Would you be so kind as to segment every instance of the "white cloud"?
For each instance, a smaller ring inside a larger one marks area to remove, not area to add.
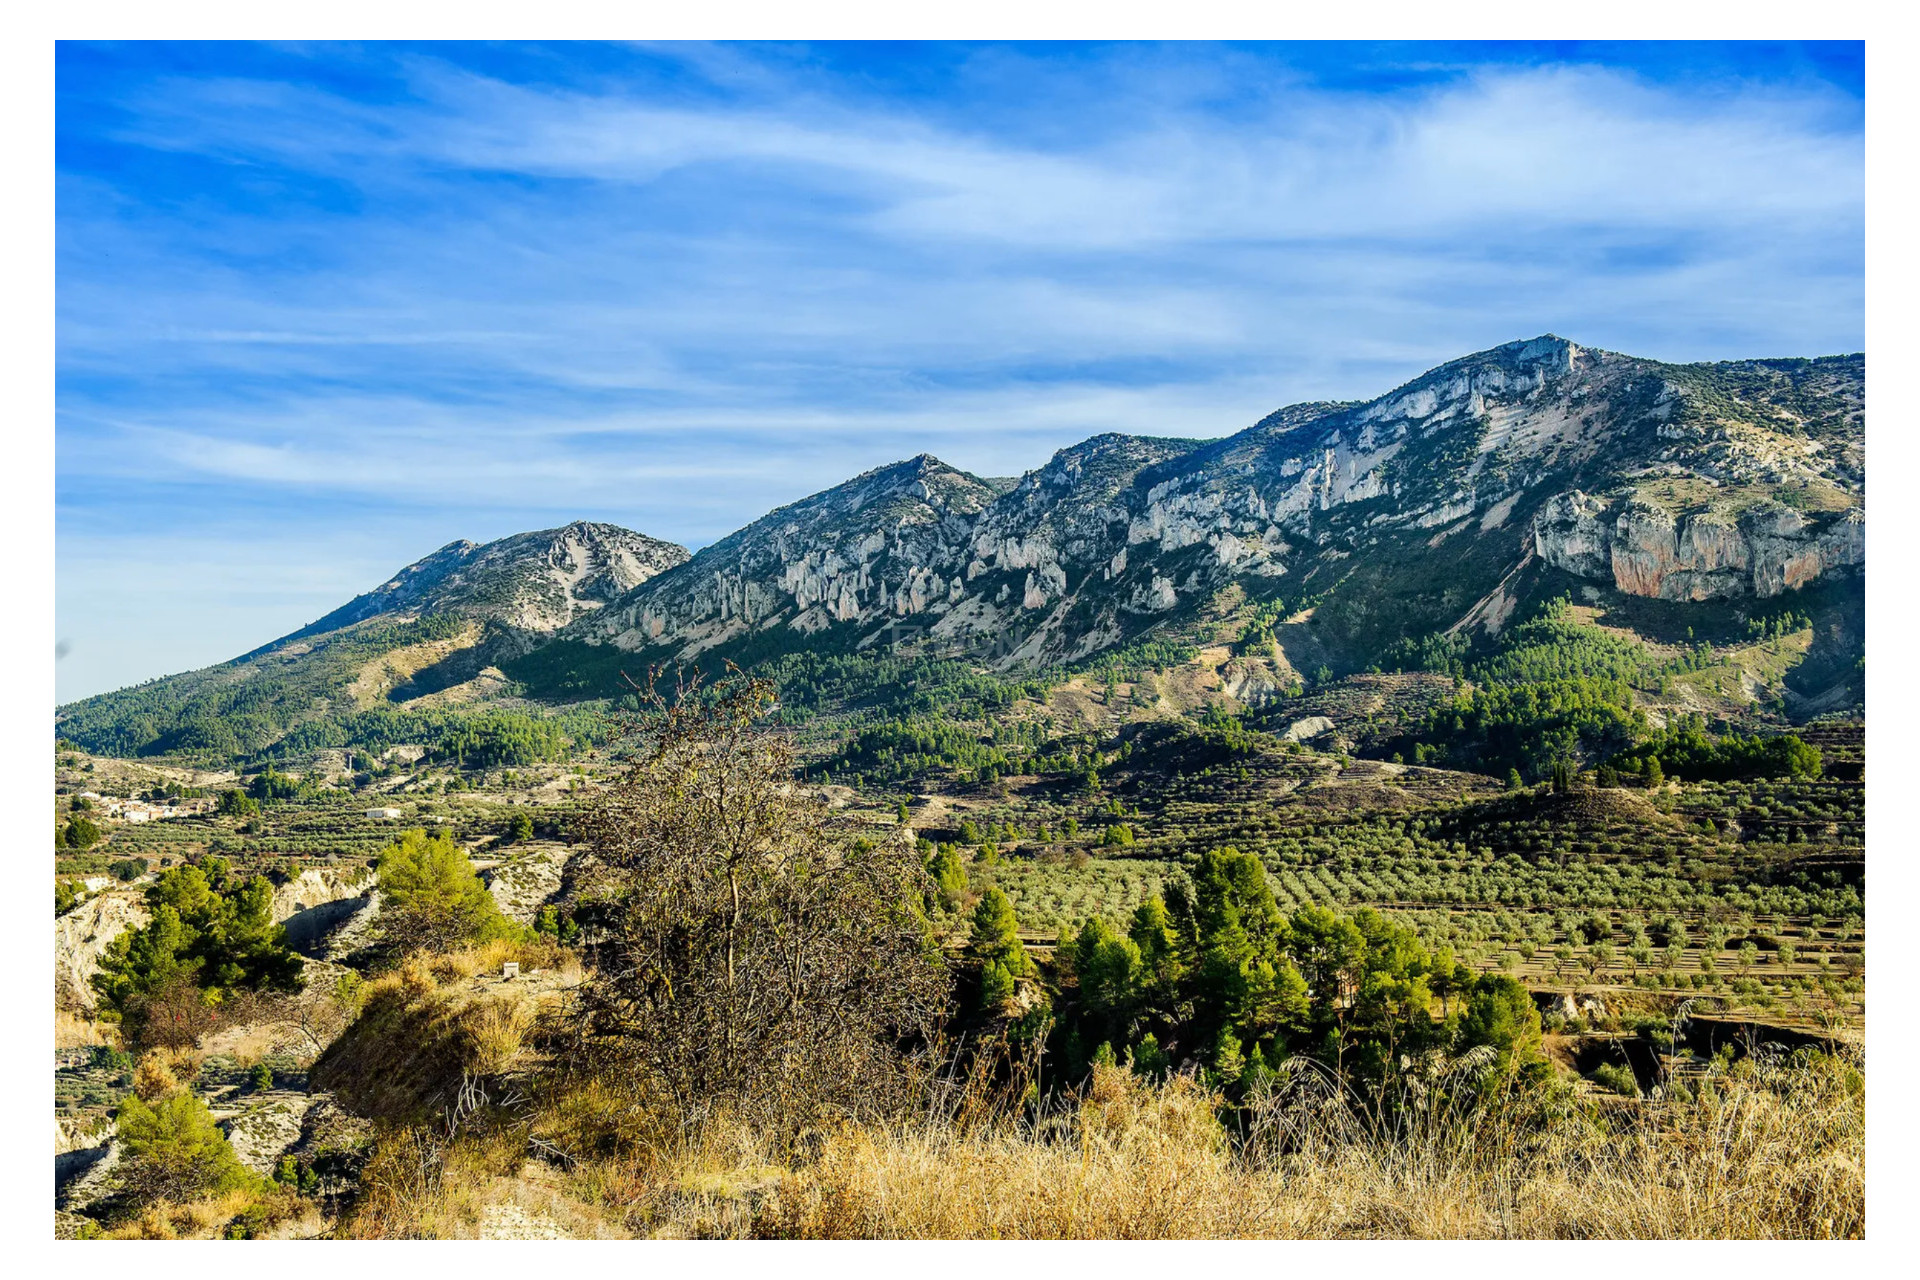
[[[310,529],[280,549],[292,566],[329,563],[335,540],[384,504],[407,531],[380,574],[455,536],[484,537],[495,518],[551,521],[591,514],[695,544],[867,467],[925,450],[982,474],[1011,474],[1098,430],[1217,436],[1291,400],[1369,396],[1463,352],[1544,331],[1669,360],[1858,349],[1861,339],[1863,158],[1856,103],[1763,82],[1684,90],[1593,67],[1487,70],[1384,96],[1332,91],[1250,70],[1238,54],[1159,65],[1152,50],[1117,55],[1101,93],[1054,91],[1044,57],[990,51],[963,73],[1030,110],[1024,127],[867,96],[836,95],[801,64],[724,47],[676,51],[721,91],[675,95],[516,86],[409,54],[411,99],[374,105],[287,83],[171,77],[125,97],[116,138],[233,173],[239,196],[145,191],[111,168],[61,176],[59,520],[129,547],[213,522],[226,496]],[[143,601],[233,633],[214,650],[235,653],[267,638],[217,593],[244,589],[212,570]],[[62,537],[62,607],[96,579],[70,576]],[[75,634],[76,654],[108,647],[106,635]]]

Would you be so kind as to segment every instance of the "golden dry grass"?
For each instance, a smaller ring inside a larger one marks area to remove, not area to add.
[[[525,1137],[502,1130],[445,1144],[428,1128],[389,1133],[364,1174],[362,1200],[342,1234],[360,1237],[470,1238],[485,1234],[500,1206],[515,1205],[569,1235],[879,1239],[1313,1238],[1857,1238],[1864,1235],[1864,1079],[1856,1069],[1831,1061],[1806,1066],[1738,1068],[1690,1103],[1569,1107],[1548,1117],[1521,1105],[1447,1117],[1384,1137],[1350,1111],[1290,1127],[1284,1150],[1258,1139],[1231,1140],[1218,1121],[1219,1098],[1187,1077],[1153,1085],[1102,1067],[1082,1099],[1045,1119],[963,1124],[928,1118],[887,1127],[846,1126],[816,1135],[800,1155],[777,1155],[741,1127],[712,1122],[671,1155],[579,1158],[564,1175],[528,1158]],[[536,1128],[608,1135],[617,1125],[597,1109],[611,1100],[585,1089]]]
[[[67,1010],[55,1008],[55,1048],[74,1048],[113,1044],[115,1039],[112,1033],[115,1029]]]
[[[1553,1091],[1517,1094],[1458,1112],[1414,1104],[1390,1133],[1332,1087],[1288,1094],[1257,1110],[1249,1132],[1227,1132],[1220,1097],[1188,1076],[1150,1084],[1118,1068],[1098,1068],[1086,1091],[1039,1116],[977,1106],[970,1087],[958,1102],[888,1126],[845,1124],[805,1134],[794,1149],[777,1149],[748,1127],[718,1117],[684,1131],[617,1086],[580,1079],[534,1090],[514,1119],[499,1115],[449,1141],[445,1125],[392,1111],[390,1128],[362,1177],[362,1195],[341,1234],[364,1237],[473,1237],[516,1222],[576,1235],[820,1238],[1850,1238],[1864,1236],[1864,1074],[1852,1052],[1837,1057],[1744,1061],[1712,1078],[1689,1101],[1581,1100]],[[380,1017],[379,990],[409,1010],[377,1039],[426,1047],[430,1028],[452,1049],[440,1070],[508,1069],[530,1030],[533,1003],[490,998],[505,985],[464,976],[492,971],[501,958],[487,950],[456,961],[409,965],[376,983],[369,1016]],[[374,1073],[399,1078],[412,1070],[389,1061]]]
[[[1188,1079],[1151,1086],[1103,1068],[1077,1110],[1038,1125],[1002,1123],[964,1132],[939,1123],[838,1131],[815,1159],[769,1179],[764,1158],[750,1155],[731,1170],[715,1170],[711,1145],[655,1190],[645,1216],[653,1233],[838,1238],[1855,1238],[1864,1235],[1864,1078],[1843,1064],[1738,1071],[1697,1103],[1570,1111],[1546,1123],[1514,1112],[1446,1120],[1393,1139],[1330,1127],[1293,1135],[1302,1144],[1284,1156],[1263,1155],[1256,1144],[1230,1144],[1214,1118],[1217,1099]],[[721,1195],[688,1194],[704,1184]]]

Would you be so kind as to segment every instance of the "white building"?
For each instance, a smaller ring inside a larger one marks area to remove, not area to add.
[[[379,820],[398,820],[401,816],[401,810],[397,808],[388,807],[384,808],[375,808],[365,811],[365,816],[370,819]]]

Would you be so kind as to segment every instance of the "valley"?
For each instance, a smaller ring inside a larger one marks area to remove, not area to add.
[[[445,547],[313,624],[231,661],[58,708],[54,754],[57,1200],[63,1234],[404,1234],[425,1229],[388,1194],[400,1148],[477,1116],[469,1145],[444,1140],[469,1189],[428,1226],[451,1235],[832,1233],[803,1203],[730,1166],[702,1191],[582,1190],[591,1151],[616,1141],[538,1090],[620,936],[604,828],[661,741],[659,693],[696,674],[706,692],[765,682],[753,721],[782,766],[765,802],[825,841],[910,868],[914,919],[953,977],[944,1022],[924,1035],[1016,1111],[1151,1088],[1204,1090],[1245,1129],[1283,1062],[1331,1064],[1370,1090],[1403,1088],[1394,1061],[1494,1061],[1561,1107],[1629,1126],[1774,1070],[1837,1071],[1863,1053],[1865,1018],[1864,360],[1858,356],[1681,367],[1591,349],[1549,335],[1461,358],[1369,402],[1289,406],[1221,440],[1098,435],[1011,482],[976,478],[923,454],[779,509],[697,552],[601,523]],[[144,1200],[113,1179],[127,1099],[194,1098],[269,1192]],[[463,925],[410,948],[409,840],[433,847]],[[511,1123],[473,1090],[543,1100]],[[199,933],[159,961],[140,958],[189,917]]]

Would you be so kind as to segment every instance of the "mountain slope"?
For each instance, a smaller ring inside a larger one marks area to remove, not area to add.
[[[1285,639],[1344,670],[1366,665],[1398,640],[1445,628],[1496,634],[1525,593],[1569,578],[1592,590],[1678,602],[1759,600],[1852,570],[1864,562],[1864,360],[1860,357],[1677,366],[1586,348],[1548,334],[1460,358],[1368,402],[1289,406],[1236,435],[1208,443],[1102,435],[1065,451],[1000,495],[924,457],[862,478],[762,520],[561,633],[570,650],[606,645],[649,661],[760,654],[772,648],[865,649],[881,643],[930,655],[971,657],[1006,671],[1075,662],[1190,619],[1227,587],[1304,617]],[[899,520],[861,509],[867,488],[913,483],[921,467],[949,476],[953,496]]]
[[[59,732],[98,751],[259,750],[299,725],[402,708],[423,713],[501,694],[511,678],[550,702],[609,697],[653,663],[894,658],[960,659],[960,669],[1026,677],[1074,666],[1140,666],[1143,640],[1179,642],[1156,653],[1203,651],[1221,690],[1254,701],[1321,671],[1336,676],[1497,635],[1519,612],[1550,595],[1571,595],[1671,647],[1793,617],[1810,638],[1785,671],[1735,680],[1750,703],[1791,694],[1808,713],[1857,704],[1861,685],[1864,536],[1864,357],[1855,356],[1674,365],[1592,349],[1549,334],[1458,358],[1370,401],[1288,405],[1237,434],[1210,441],[1104,434],[1068,448],[1018,480],[981,479],[925,455],[877,469],[766,515],[697,554],[611,526],[582,523],[485,544],[452,543],[302,630],[232,662],[62,709]],[[832,678],[848,688],[879,677],[843,665]]]
[[[688,559],[683,547],[609,524],[579,521],[558,529],[513,535],[481,546],[461,539],[406,567],[386,582],[292,634],[263,647],[258,653],[310,635],[331,632],[378,615],[456,614],[537,634],[552,631],[599,607],[647,579]]]
[[[953,595],[960,586],[942,574],[964,546],[978,516],[997,496],[993,484],[924,455],[870,472],[775,511],[705,549],[672,572],[621,597],[602,614],[571,625],[563,636],[591,644],[610,642],[623,649],[670,648],[685,659],[778,627],[794,638],[911,614]]]
[[[403,711],[443,713],[451,706],[498,692],[505,683],[492,666],[534,647],[550,633],[687,557],[685,549],[616,526],[578,521],[559,529],[516,535],[483,545],[457,541],[402,569],[385,583],[299,630],[234,660],[70,704],[56,713],[56,733],[90,750],[122,756],[174,752],[257,754],[296,729]]]

